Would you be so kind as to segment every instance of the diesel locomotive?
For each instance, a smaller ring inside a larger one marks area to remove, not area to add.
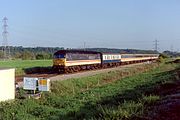
[[[91,70],[105,68],[113,67],[123,65],[137,63],[151,61],[155,61],[157,60],[159,55],[157,54],[128,54],[110,53],[106,53],[90,51],[76,50],[60,50],[56,52],[55,51],[53,58],[53,69],[55,72],[62,73],[71,73],[86,70]]]

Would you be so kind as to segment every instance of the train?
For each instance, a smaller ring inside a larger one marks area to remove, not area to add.
[[[136,63],[147,62],[155,62],[159,58],[159,54],[129,54],[111,53],[107,53],[91,51],[79,50],[60,50],[56,52],[55,52],[53,56],[53,69],[55,72],[62,73],[72,73],[81,71],[86,70],[91,70],[107,68],[130,64]]]

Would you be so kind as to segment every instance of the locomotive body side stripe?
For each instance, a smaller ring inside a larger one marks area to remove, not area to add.
[[[111,63],[120,62],[120,58],[119,60],[103,60],[103,63]]]
[[[66,61],[66,66],[70,66],[83,65],[96,64],[101,64],[101,60],[99,59],[95,60],[76,60],[70,61]]]

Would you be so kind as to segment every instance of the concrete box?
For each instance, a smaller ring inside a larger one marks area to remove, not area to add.
[[[2,101],[11,100],[15,98],[15,69],[0,69],[0,102]]]

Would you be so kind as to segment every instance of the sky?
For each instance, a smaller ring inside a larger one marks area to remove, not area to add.
[[[39,46],[44,47],[60,47],[71,48],[96,47],[103,48],[101,47],[127,49],[154,49],[154,42],[156,38],[159,42],[159,49],[160,51],[173,49],[175,51],[180,51],[180,0],[0,0],[0,18],[3,19],[6,15],[8,19],[8,44],[14,46],[35,47]],[[3,40],[1,36],[0,40],[1,44]],[[2,26],[0,31],[3,32]],[[1,27],[3,23],[1,19]]]

